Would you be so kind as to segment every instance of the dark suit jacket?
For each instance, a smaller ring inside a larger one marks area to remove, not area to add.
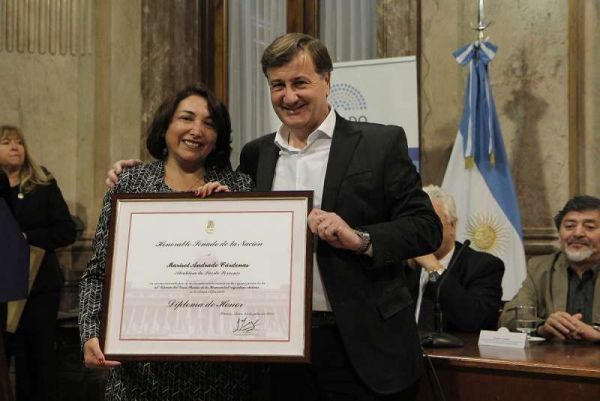
[[[518,292],[513,299],[505,304],[498,325],[506,327],[510,330],[516,330],[515,309],[517,305],[532,305],[537,307],[538,317],[545,320],[553,313],[560,311],[567,311],[568,297],[568,271],[569,263],[564,253],[559,251],[551,254],[532,257],[527,264],[527,276]],[[592,321],[586,323],[600,322],[600,279],[596,278],[593,298]]]
[[[504,265],[502,260],[488,253],[476,251],[467,247],[456,261],[456,251],[450,262],[452,266],[448,276],[444,278],[440,293],[440,303],[445,322],[445,327],[451,331],[478,331],[484,329],[496,329],[501,304],[502,290],[501,284],[504,272]],[[421,268],[409,271],[408,277],[412,297],[416,300],[418,295]],[[456,242],[457,251],[462,243]]]
[[[1,170],[0,172],[0,198],[4,199],[7,203],[8,204],[9,202],[9,194],[10,186],[8,177]],[[12,211],[12,205],[7,205],[9,206]]]
[[[23,199],[18,199],[18,188],[11,188],[10,196],[14,207],[15,217],[21,229],[27,236],[27,240],[30,244],[47,250],[30,293],[30,296],[40,293],[51,291],[59,291],[63,283],[63,276],[54,249],[69,245],[74,242],[76,234],[75,226],[61,192],[57,185],[56,181],[52,180],[48,185],[38,185],[30,192],[24,195]]]
[[[441,239],[441,225],[426,194],[422,192],[420,178],[408,156],[406,137],[401,127],[347,121],[338,115],[331,146],[323,190],[322,209],[336,213],[352,227],[364,229],[370,233],[373,247],[373,257],[359,256],[349,251],[336,249],[321,240],[317,244],[317,255],[320,272],[350,361],[365,384],[378,393],[387,394],[401,391],[419,378],[422,364],[416,326],[410,305],[412,301],[406,283],[404,261],[409,258],[431,252],[439,246]],[[274,133],[248,143],[241,152],[239,169],[253,178],[258,191],[271,191],[279,151],[274,142]]]
[[[0,302],[4,302],[26,298],[28,289],[29,251],[29,246],[23,236],[20,228],[13,215],[12,203],[10,197],[10,186],[8,178],[1,170],[0,172],[0,257],[2,261],[0,271]],[[0,313],[0,328],[4,330],[6,319],[4,304]]]

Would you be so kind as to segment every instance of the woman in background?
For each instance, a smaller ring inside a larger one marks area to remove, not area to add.
[[[164,192],[184,192],[196,190],[204,195],[220,190],[249,191],[252,183],[248,176],[232,171],[229,160],[231,149],[231,126],[229,114],[224,104],[217,99],[213,93],[201,86],[188,86],[163,102],[155,114],[149,129],[147,140],[147,150],[157,161],[124,170],[117,185],[106,193],[93,246],[93,255],[80,282],[80,330],[85,366],[95,368],[110,368],[105,401],[177,401],[235,401],[247,399],[250,379],[249,366],[224,363],[184,362],[119,362],[106,360],[99,345],[100,323],[111,207],[111,196],[115,193]]]
[[[17,401],[34,400],[57,400],[57,358],[55,349],[57,317],[61,289],[64,279],[54,250],[68,245],[75,241],[76,233],[75,226],[61,192],[55,180],[49,172],[37,164],[29,152],[23,135],[17,127],[4,125],[0,129],[0,167],[9,180],[8,199],[20,228],[29,244],[45,250],[45,254],[28,296],[26,305],[15,333],[7,336],[7,345],[9,353],[15,356],[16,374],[16,389]]]

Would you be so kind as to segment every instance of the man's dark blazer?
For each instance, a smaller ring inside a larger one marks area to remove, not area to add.
[[[344,250],[336,249],[323,241],[319,241],[317,247],[318,264],[325,288],[349,359],[364,383],[377,393],[386,394],[398,392],[415,382],[420,376],[422,362],[416,326],[410,305],[412,301],[405,280],[405,260],[415,256],[430,253],[439,246],[441,239],[441,224],[431,205],[429,198],[422,190],[419,176],[407,153],[406,137],[401,127],[347,121],[337,115],[324,184],[321,208],[326,211],[335,212],[352,227],[364,229],[371,234],[373,258]],[[239,170],[250,175],[254,179],[257,191],[271,191],[279,150],[274,143],[275,134],[270,134],[248,143],[241,152]]]
[[[444,318],[446,328],[451,331],[478,331],[484,329],[496,329],[501,304],[502,290],[501,285],[505,267],[502,260],[490,254],[466,247],[456,260],[456,250],[449,264],[453,264],[448,276],[444,278],[442,287],[440,289],[440,303]],[[416,301],[418,294],[421,269],[417,268],[407,274],[411,294]],[[462,244],[456,241],[455,250],[459,249]]]

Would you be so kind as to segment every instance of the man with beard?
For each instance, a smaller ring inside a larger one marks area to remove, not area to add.
[[[567,202],[563,209],[556,215],[555,222],[559,235],[560,251],[551,254],[530,259],[527,270],[527,276],[521,288],[514,298],[506,304],[499,323],[510,329],[515,330],[515,307],[523,305],[537,306],[538,317],[542,320],[537,329],[537,335],[547,338],[555,338],[561,340],[579,340],[600,342],[600,280],[598,276],[600,268],[600,199],[590,196],[576,196]]]

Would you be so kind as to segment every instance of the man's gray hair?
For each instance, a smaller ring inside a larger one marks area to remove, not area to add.
[[[450,222],[456,222],[458,219],[455,202],[452,196],[436,185],[428,185],[423,188],[423,191],[426,192],[432,201],[436,200],[440,202],[447,217]]]

